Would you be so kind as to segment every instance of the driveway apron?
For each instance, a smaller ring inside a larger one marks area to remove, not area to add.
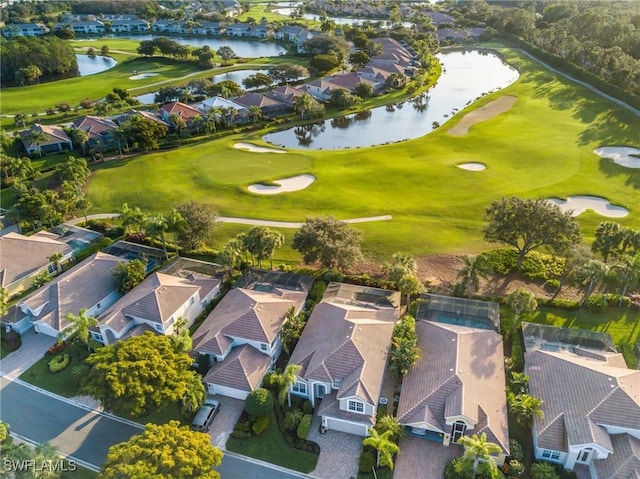
[[[56,343],[56,338],[51,337],[43,334],[37,334],[32,328],[21,336],[22,344],[20,348],[8,355],[0,361],[0,370],[6,375],[13,378],[17,378],[25,371],[43,357],[46,352],[52,345]]]

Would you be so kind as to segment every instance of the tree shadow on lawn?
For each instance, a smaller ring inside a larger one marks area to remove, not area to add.
[[[599,170],[608,178],[614,178],[620,176],[627,176],[625,184],[636,189],[640,189],[640,169],[633,169],[621,166],[617,164],[612,160],[607,158],[601,158],[599,162]]]

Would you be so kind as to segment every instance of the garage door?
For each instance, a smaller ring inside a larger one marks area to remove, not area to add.
[[[212,395],[220,395],[234,398],[242,400],[245,400],[249,392],[237,389],[210,383],[206,383],[208,393]]]
[[[339,431],[362,436],[366,436],[368,430],[366,426],[362,424],[358,424],[339,420],[332,418],[327,418],[327,425],[329,430]]]

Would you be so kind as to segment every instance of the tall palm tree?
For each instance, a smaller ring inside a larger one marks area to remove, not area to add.
[[[145,230],[149,236],[160,239],[162,244],[164,254],[166,259],[168,259],[168,253],[166,245],[166,238],[165,234],[169,229],[169,221],[162,213],[158,213],[155,217],[150,218],[145,227]]]
[[[249,107],[249,115],[253,120],[254,125],[257,121],[262,119],[263,115],[263,113],[260,107],[256,105],[253,105]]]
[[[68,335],[76,334],[82,343],[88,346],[90,335],[90,328],[98,325],[97,319],[88,315],[86,308],[82,308],[76,316],[72,313],[68,313],[65,315],[65,319],[69,324],[68,330],[69,330]]]
[[[464,285],[466,296],[470,297],[474,292],[478,290],[481,278],[485,280],[491,272],[491,266],[487,259],[484,256],[478,255],[474,257],[465,255],[463,259],[465,264],[463,268],[458,273],[457,277],[461,280],[461,284]]]
[[[463,458],[472,459],[473,461],[473,479],[476,477],[478,466],[481,460],[489,463],[495,466],[495,462],[491,456],[491,454],[497,454],[501,452],[501,448],[496,444],[487,441],[486,433],[482,433],[479,437],[475,434],[471,436],[463,436],[458,439],[458,443],[465,447],[465,450]]]
[[[381,434],[372,427],[369,431],[370,436],[363,440],[363,445],[373,447],[377,452],[376,467],[385,466],[392,470],[394,469],[393,455],[399,452],[399,447],[391,439],[391,431],[387,431]]]
[[[177,209],[173,208],[168,218],[169,231],[173,233],[174,237],[174,242],[176,250],[176,255],[180,254],[179,253],[178,249],[178,243],[176,240],[177,235],[182,229],[186,223],[186,222],[181,213]]]
[[[300,120],[304,121],[308,112],[312,110],[315,101],[312,96],[308,93],[304,93],[295,98],[294,105],[294,110],[300,114]]]
[[[39,157],[42,157],[42,152],[41,145],[46,142],[50,139],[48,135],[43,131],[35,126],[34,126],[30,132],[28,136],[31,143],[36,145],[38,149],[38,153]]]
[[[390,430],[390,438],[395,441],[399,440],[404,434],[404,429],[396,417],[389,415],[384,415],[378,419],[375,427],[380,433],[384,433]]]
[[[634,285],[637,284],[640,279],[640,253],[638,253],[634,256],[625,254],[614,264],[610,267],[610,274],[612,274],[614,281],[621,286],[621,290],[619,304],[621,306],[628,289]]]
[[[596,260],[591,260],[584,264],[578,273],[576,274],[578,278],[585,286],[585,294],[580,304],[585,305],[598,284],[606,275],[609,268],[604,262]]]
[[[529,290],[519,289],[507,295],[506,302],[515,315],[510,330],[511,337],[513,337],[514,332],[519,323],[520,317],[521,314],[535,311],[537,308],[537,302],[534,295]]]
[[[205,388],[198,374],[192,373],[189,377],[186,383],[186,387],[184,395],[182,398],[182,413],[185,414],[192,413],[200,408],[204,401],[206,393]]]
[[[285,314],[284,321],[280,329],[278,334],[285,352],[289,354],[293,348],[293,346],[300,336],[305,324],[305,318],[303,313],[296,315],[295,313],[295,309],[292,305]]]
[[[525,427],[531,427],[535,416],[544,417],[544,413],[542,409],[543,402],[542,399],[526,394],[517,394],[510,393],[508,396],[508,406],[511,413],[519,424]]]
[[[88,132],[79,128],[75,128],[73,131],[73,138],[77,146],[78,146],[82,149],[83,155],[86,155],[86,144],[90,137]]]
[[[282,407],[287,399],[290,398],[289,393],[291,386],[297,381],[297,374],[300,370],[302,366],[295,364],[291,364],[286,367],[282,373],[275,373],[272,377],[273,382],[278,385],[278,404]]]

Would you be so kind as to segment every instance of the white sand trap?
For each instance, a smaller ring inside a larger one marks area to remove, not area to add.
[[[612,205],[609,201],[603,198],[591,196],[575,196],[568,197],[567,201],[555,198],[549,199],[548,201],[560,207],[561,211],[566,211],[573,210],[572,216],[577,216],[588,210],[592,210],[602,216],[613,218],[619,218],[627,216],[629,212],[626,208],[619,206]]]
[[[158,73],[144,73],[135,75],[129,77],[130,80],[140,80],[152,77],[158,76],[160,74]]]
[[[493,118],[500,114],[510,110],[518,97],[505,95],[496,100],[491,102],[484,106],[478,109],[468,113],[460,120],[460,122],[447,131],[452,135],[459,136],[467,134],[470,127],[476,124]]]
[[[272,148],[256,146],[248,143],[235,143],[234,148],[247,150],[248,151],[258,153],[277,153],[281,154],[284,153],[288,153],[285,151]]]
[[[266,195],[270,195],[288,192],[298,191],[306,188],[315,181],[315,176],[308,174],[304,174],[293,177],[273,181],[280,186],[271,186],[259,184],[249,185],[248,190],[253,193]]]
[[[630,168],[640,168],[640,149],[631,147],[620,147],[609,146],[605,147],[601,147],[594,150],[595,153],[601,157],[610,159],[619,165]],[[635,157],[630,155],[636,155]]]
[[[456,167],[466,170],[471,171],[482,171],[486,169],[486,165],[482,163],[472,162],[468,163],[457,164]]]

